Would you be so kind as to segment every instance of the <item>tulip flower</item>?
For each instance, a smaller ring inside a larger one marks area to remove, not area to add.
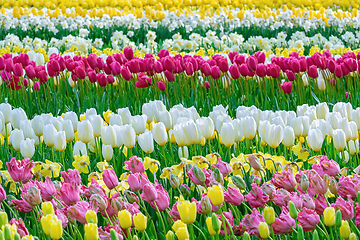
[[[324,217],[324,224],[329,227],[332,227],[335,223],[335,209],[332,207],[327,207],[324,211],[323,215]]]
[[[260,222],[258,227],[259,231],[259,234],[262,239],[266,239],[269,238],[270,234],[270,232],[268,224],[265,222]]]
[[[184,240],[189,239],[189,233],[186,225],[187,224],[183,223],[180,219],[173,224],[172,228],[175,232],[176,237],[180,240]]]
[[[61,151],[59,152],[63,152],[66,148],[66,135],[64,131],[61,131],[54,134],[54,143],[56,150]]]
[[[88,240],[97,240],[99,237],[98,229],[97,224],[93,223],[88,223],[84,225],[85,238]]]
[[[189,225],[190,224],[192,224],[196,219],[196,204],[195,202],[183,201],[177,204],[177,208],[179,212],[182,223],[183,222]]]
[[[320,151],[322,147],[324,138],[322,132],[318,129],[311,129],[309,130],[308,139],[308,143],[311,148],[315,151]]]
[[[121,210],[118,214],[119,221],[121,228],[126,229],[130,228],[132,225],[132,217],[131,213],[128,210],[124,209],[126,210]]]
[[[54,210],[53,206],[51,202],[42,202],[41,207],[41,208],[43,212],[44,216],[49,215],[54,214]]]
[[[210,199],[215,206],[220,206],[224,201],[224,196],[223,189],[217,185],[214,186],[209,188],[208,189],[208,195]]]
[[[27,138],[26,140],[21,140],[20,143],[20,152],[23,157],[28,158],[32,158],[35,152],[35,141],[36,140]]]
[[[88,210],[85,215],[85,216],[87,223],[93,223],[97,224],[98,220],[98,219],[96,214],[97,213],[92,210]]]
[[[113,147],[111,145],[107,145],[103,144],[102,147],[102,154],[103,158],[107,161],[110,161],[112,159],[113,155]]]
[[[351,231],[350,228],[348,221],[342,221],[342,223],[339,230],[341,238],[346,239],[348,239],[350,236]]]
[[[115,172],[111,169],[105,169],[103,172],[102,177],[103,175],[103,180],[106,186],[111,190],[119,185],[119,182]]]
[[[333,133],[333,137],[334,147],[339,151],[343,151],[345,149],[346,143],[346,137],[345,132],[341,129],[335,129]]]
[[[234,128],[232,124],[230,123],[224,123],[222,127],[220,132],[221,140],[224,144],[226,147],[230,147],[235,143],[235,139]]]
[[[153,126],[153,127],[152,131],[155,142],[161,146],[164,146],[168,140],[168,138],[165,126],[162,122],[158,123],[155,123]]]
[[[61,220],[56,217],[52,219],[50,225],[50,230],[51,228],[50,235],[51,239],[56,240],[58,240],[62,238],[63,233],[63,229]]]
[[[136,229],[136,230],[141,231],[142,231],[146,230],[147,226],[147,217],[143,214],[140,212],[133,215],[133,219],[134,225]]]
[[[275,221],[275,213],[273,208],[271,207],[265,207],[263,211],[263,215],[266,222],[266,223],[270,225],[274,223]]]
[[[213,227],[212,219],[214,218],[211,217],[207,217],[206,220],[207,229],[208,229],[210,235],[214,236],[220,233],[220,228],[219,226],[218,231],[215,231]],[[218,222],[217,225],[221,226],[222,222],[217,218],[213,219]]]
[[[86,144],[90,142],[93,139],[94,135],[92,126],[89,120],[84,120],[86,121],[81,121],[78,125],[78,129],[77,133],[78,133],[79,140]]]

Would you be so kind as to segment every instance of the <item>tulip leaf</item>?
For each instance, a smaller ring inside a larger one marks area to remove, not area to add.
[[[314,92],[311,92],[311,93],[313,97],[317,103],[320,103],[320,101],[317,96],[316,96]]]

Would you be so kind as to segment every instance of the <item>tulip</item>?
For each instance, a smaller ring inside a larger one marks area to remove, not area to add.
[[[138,140],[138,142],[141,148],[144,152],[149,153],[153,152],[154,148],[153,134],[150,131],[146,130],[145,133],[139,135]]]
[[[122,126],[121,130],[123,138],[122,139],[124,143],[124,145],[128,148],[133,148],[135,144],[135,140],[136,134],[134,129],[131,125],[127,124],[123,126]]]
[[[166,111],[160,111],[159,114],[159,121],[163,123],[165,125],[166,129],[166,131],[169,131],[172,127],[172,118],[170,113],[169,112],[165,110]]]
[[[264,218],[267,224],[270,225],[274,223],[275,221],[275,213],[273,207],[265,207],[263,213]]]
[[[91,115],[87,118],[90,120],[93,131],[94,137],[100,137],[102,132],[102,130],[104,127],[104,122],[100,115]]]
[[[357,240],[358,239],[355,233],[351,232],[353,233],[350,233],[349,238],[349,240]]]
[[[213,225],[213,221],[212,223],[213,218],[211,217],[207,217],[206,219],[206,223],[208,231],[210,235],[214,236],[220,233],[220,226],[217,231],[214,230]],[[214,221],[218,221],[217,222],[216,226],[217,225],[221,226],[222,223],[218,218],[214,218]]]
[[[76,114],[77,113],[75,113],[71,111],[70,112],[66,112],[64,115],[64,120],[69,120],[73,123],[72,124],[74,131],[77,131],[78,122],[78,118]]]
[[[315,79],[316,78],[319,76],[318,73],[317,67],[314,65],[313,65],[309,67],[308,70],[308,74],[310,77]]]
[[[196,202],[183,201],[177,204],[177,208],[179,212],[182,223],[183,222],[188,225],[193,223],[196,219]]]
[[[23,157],[31,159],[33,156],[35,152],[35,141],[36,140],[27,138],[26,140],[21,140],[20,145],[20,150],[21,154]]]
[[[179,240],[185,240],[190,238],[189,233],[186,224],[184,223],[180,220],[176,221],[172,227],[172,228],[175,232],[175,234],[178,239]]]
[[[311,129],[309,130],[308,139],[308,143],[311,148],[315,151],[320,151],[322,147],[324,138],[322,132],[318,129]]]
[[[107,161],[110,161],[112,159],[113,155],[113,147],[111,145],[107,145],[103,144],[102,147],[102,154],[103,158]]]
[[[230,146],[234,145],[235,141],[234,127],[233,126],[231,123],[224,123],[222,127],[220,132],[221,140],[226,147],[232,147]]]
[[[16,129],[11,133],[11,135],[9,141],[10,143],[10,139],[13,147],[16,151],[20,151],[20,145],[21,141],[25,140],[24,139],[24,135],[22,130]]]
[[[265,135],[265,137],[266,141],[270,147],[274,148],[278,147],[282,140],[283,136],[283,130],[281,126],[277,126],[273,124],[266,130]]]
[[[333,227],[331,226],[335,225],[335,209],[332,207],[328,207],[324,210],[323,214],[324,218],[324,224],[329,227]]]
[[[243,118],[241,123],[242,125],[242,132],[244,135],[246,139],[251,140],[255,137],[257,129],[257,127],[255,119],[252,117],[248,116],[244,118]]]
[[[51,202],[42,202],[41,207],[42,211],[44,216],[49,215],[50,215],[54,214],[54,210],[53,206]]]
[[[217,185],[214,186],[209,188],[208,189],[208,195],[210,199],[215,206],[220,206],[224,201],[224,196],[223,189]]]
[[[62,221],[56,217],[57,218],[53,218],[52,222],[51,220],[50,229],[51,229],[50,234],[51,239],[56,240],[61,239],[63,234],[63,232]]]
[[[66,148],[66,136],[64,131],[61,131],[54,134],[54,143],[56,150],[61,151],[59,152],[63,152]]]
[[[184,147],[179,147],[178,151],[178,155],[180,159],[183,158],[188,159],[189,155],[189,152],[187,146],[182,146]]]
[[[269,238],[270,234],[270,232],[268,224],[265,222],[260,222],[258,228],[259,234],[262,239],[266,239]]]
[[[334,129],[333,135],[334,147],[339,151],[343,151],[345,149],[346,145],[346,137],[345,132],[341,129],[336,129],[335,131]]]
[[[85,215],[85,216],[87,223],[93,223],[97,224],[98,220],[98,219],[96,214],[97,213],[92,210],[88,210]]]
[[[101,137],[103,144],[108,145],[112,145],[110,146],[115,147],[117,141],[116,136],[117,138],[115,131],[112,126],[106,126],[101,129]]]
[[[111,169],[105,169],[102,174],[103,180],[106,186],[111,190],[118,186],[119,184],[119,182],[115,172]]]
[[[93,223],[88,223],[84,225],[85,238],[88,240],[98,240],[99,237],[97,224]]]
[[[41,225],[45,234],[49,236],[51,232],[51,222],[54,217],[54,215],[51,214],[41,217],[41,221],[40,219]],[[11,237],[10,238],[11,240]]]
[[[339,230],[341,238],[346,239],[348,239],[350,236],[351,231],[350,228],[348,221],[342,221],[342,225],[341,225]]]
[[[283,136],[282,143],[283,143],[285,147],[290,148],[294,145],[295,137],[294,131],[292,127],[288,126],[283,129]]]
[[[147,226],[147,217],[143,214],[140,212],[138,213],[136,213],[133,217],[134,225],[136,229],[136,230],[141,231],[142,231],[146,230]]]
[[[13,181],[25,183],[32,179],[33,175],[31,171],[31,170],[34,165],[33,161],[30,161],[30,159],[26,158],[21,161],[19,161],[14,158],[13,157],[10,161],[6,163],[8,170],[9,173]]]
[[[62,122],[62,126],[64,133],[65,131],[66,138],[66,142],[68,143],[73,141],[75,137],[74,132],[73,124],[72,124],[71,120],[67,119]]]
[[[168,140],[168,138],[165,126],[162,122],[158,122],[160,123],[154,123],[152,131],[155,142],[161,146],[164,146]]]
[[[6,124],[8,124],[10,121],[11,114],[12,110],[12,106],[10,104],[6,103],[1,103],[0,106],[0,112],[2,112],[4,117],[5,123]]]
[[[310,209],[307,209],[305,206],[302,211],[303,212],[300,212],[297,218],[297,219],[305,232],[307,232],[311,231],[315,229],[320,220],[320,218],[317,213]]]
[[[124,209],[126,210],[121,210],[118,214],[119,221],[121,228],[126,229],[130,228],[132,225],[132,217],[131,213],[128,210]]]
[[[86,121],[81,121],[78,125],[78,129],[77,133],[78,133],[79,140],[86,144],[90,142],[94,137],[93,129],[91,124],[89,120],[84,120]]]
[[[283,90],[285,94],[289,94],[293,91],[292,90],[293,87],[291,82],[285,82],[281,84],[280,85],[281,89]]]

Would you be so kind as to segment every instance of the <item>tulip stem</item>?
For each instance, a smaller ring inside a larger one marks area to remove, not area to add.
[[[236,237],[233,232],[232,228],[227,218],[225,218],[224,214],[223,216],[223,211],[221,214],[225,222],[229,227],[231,234],[233,237],[233,239],[236,239]],[[225,227],[224,229],[226,229],[226,224]]]
[[[194,224],[191,224],[200,232],[204,239],[205,240],[207,239],[205,235],[201,230],[201,229]]]
[[[161,223],[164,233],[164,235],[166,235],[166,231],[164,222],[158,207],[155,201],[153,202],[156,208],[158,217],[160,218]]]
[[[190,239],[192,240],[196,239],[194,238],[195,236],[194,229],[193,228],[193,224],[189,224],[188,227],[189,225],[190,233]]]
[[[144,235],[146,239],[149,240],[150,240],[150,239],[147,233],[145,232],[147,231],[143,231],[143,237]]]
[[[229,163],[230,163],[231,157],[231,147],[228,147]]]

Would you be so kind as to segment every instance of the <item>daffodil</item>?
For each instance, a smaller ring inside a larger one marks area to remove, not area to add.
[[[160,165],[160,162],[154,159],[148,158],[150,157],[145,157],[144,159],[144,163],[143,163],[146,171],[147,170],[149,169],[152,172],[150,173],[155,173],[157,172]]]
[[[75,155],[74,158],[75,161],[72,164],[72,165],[75,169],[79,170],[80,173],[83,173],[88,174],[90,169],[90,161],[88,156],[86,155],[84,155],[80,157],[79,155]]]
[[[46,177],[49,176],[50,178],[55,177],[59,177],[61,168],[61,165],[59,163],[53,162],[50,161],[46,159],[45,161],[46,162],[41,165],[42,169],[40,171],[42,177]]]

